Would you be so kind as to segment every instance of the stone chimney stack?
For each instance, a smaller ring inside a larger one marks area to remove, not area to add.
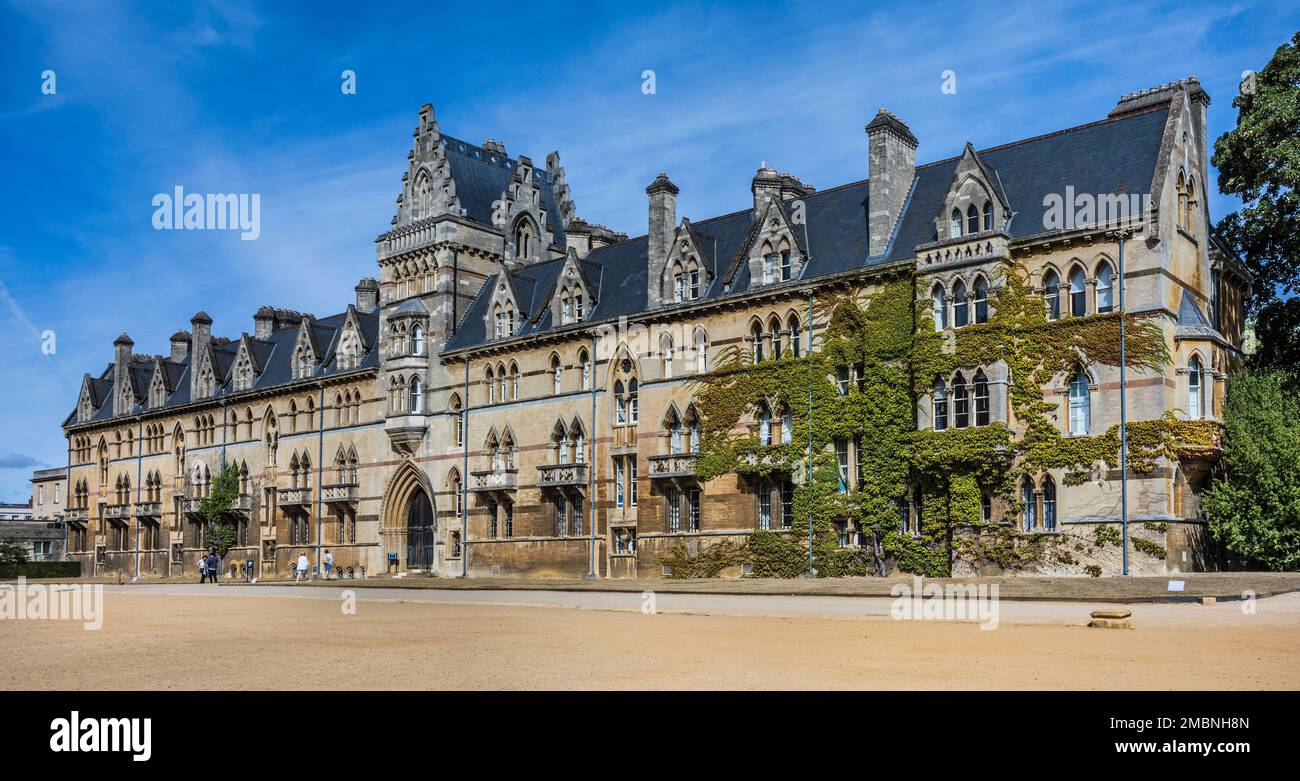
[[[132,354],[133,342],[124,331],[114,342],[114,395],[113,408],[115,416],[131,412],[129,407],[124,409],[125,399],[133,398],[132,394],[124,397],[122,390],[129,383],[128,368]]]
[[[189,353],[191,339],[189,331],[180,330],[171,336],[170,340],[171,346],[170,361],[180,363]]]
[[[648,255],[651,266],[662,262],[666,256],[671,245],[676,226],[676,196],[680,189],[670,181],[665,173],[661,172],[646,189],[649,205],[648,232]]]
[[[212,319],[204,312],[200,310],[191,318],[192,334],[191,343],[192,355],[191,364],[189,372],[191,400],[196,400],[201,397],[198,392],[198,374],[199,362],[211,343],[211,331]]]
[[[752,181],[751,189],[753,194],[754,219],[758,219],[761,215],[761,211],[771,198],[780,198],[782,178],[774,169],[768,166],[763,162],[758,169]]]
[[[915,150],[919,142],[903,121],[882,107],[865,129],[869,140],[869,256],[878,256],[887,249],[913,181],[915,170]]]
[[[355,305],[357,310],[366,313],[374,312],[378,308],[379,294],[379,283],[372,277],[363,277],[355,287],[356,301]]]
[[[269,340],[274,329],[275,317],[276,317],[274,309],[267,305],[262,305],[254,315],[254,338],[261,340]]]

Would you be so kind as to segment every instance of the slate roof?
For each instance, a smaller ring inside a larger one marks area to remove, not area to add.
[[[1183,288],[1175,330],[1175,338],[1201,338],[1216,339],[1220,338],[1219,333],[1208,320],[1187,290]]]
[[[517,161],[504,154],[486,149],[441,133],[442,140],[460,204],[470,219],[488,226],[492,225],[493,203],[502,198],[517,168]],[[533,183],[539,189],[543,207],[546,211],[548,226],[554,237],[554,245],[565,247],[564,229],[549,173],[544,166],[540,167],[533,167]]]
[[[1044,196],[1072,186],[1076,193],[1147,195],[1153,180],[1168,113],[1169,106],[1128,114],[976,152],[979,159],[1013,213],[1007,231],[1013,240],[1044,233]],[[935,222],[961,158],[957,156],[916,167],[915,181],[886,252],[869,258],[868,215],[869,180],[861,180],[804,196],[806,234],[796,227],[797,242],[804,244],[808,260],[799,278],[789,284],[912,259],[916,246],[936,241]],[[589,311],[588,322],[641,314],[647,311],[648,237],[642,236],[595,250],[585,257],[589,280],[596,280],[597,304]],[[750,288],[749,265],[743,261],[749,235],[756,227],[749,209],[690,223],[713,280],[700,300],[714,299]],[[506,272],[526,317],[515,337],[550,331],[549,297],[564,260],[549,260]],[[500,274],[491,277],[467,310],[444,351],[458,351],[490,342],[485,320]],[[780,204],[789,219],[791,202]]]
[[[219,382],[213,399],[235,397],[265,389],[300,382],[292,377],[292,358],[301,324],[292,324],[274,330],[266,341],[248,337],[255,367],[258,371],[249,391],[234,392],[231,373],[239,348],[240,341],[214,338],[211,349]],[[348,312],[341,313],[313,321],[311,335],[320,362],[312,379],[343,373],[337,366],[335,352]],[[190,402],[190,377],[192,354],[176,362],[164,358],[161,362],[173,390],[166,397],[164,408],[178,407]],[[154,357],[134,356],[127,369],[136,401],[131,410],[132,414],[150,411],[147,401],[155,361]],[[114,365],[110,363],[98,376],[90,378],[92,401],[96,408],[90,420],[96,422],[113,418]],[[364,344],[371,346],[357,366],[347,372],[379,367],[379,314],[354,311]],[[78,425],[75,409],[64,421],[63,426]]]

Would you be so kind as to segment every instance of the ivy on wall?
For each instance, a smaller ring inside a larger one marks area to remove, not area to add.
[[[1115,313],[1047,320],[1044,303],[1013,268],[991,294],[989,322],[936,333],[927,301],[918,301],[911,275],[888,277],[867,297],[862,290],[843,290],[821,301],[812,315],[826,325],[816,352],[755,362],[748,352],[733,348],[721,355],[714,370],[695,379],[696,403],[702,417],[697,476],[704,481],[732,471],[754,479],[790,479],[795,483],[793,528],[784,532],[756,532],[744,544],[720,543],[692,554],[683,543],[663,559],[677,577],[709,577],[733,565],[750,564],[753,576],[793,576],[807,571],[810,545],[815,572],[820,576],[886,574],[890,567],[928,576],[949,576],[957,559],[1015,570],[1043,561],[1074,562],[1061,536],[1021,532],[1013,526],[982,520],[981,498],[999,496],[1012,519],[1020,512],[1015,487],[1021,475],[1063,468],[1067,485],[1087,482],[1102,467],[1116,468],[1119,460],[1119,426],[1092,437],[1066,436],[1051,418],[1058,405],[1043,397],[1081,367],[1120,365],[1120,315]],[[929,393],[935,379],[994,365],[1005,361],[1012,426],[1002,423],[944,431],[916,430],[917,398]],[[1180,421],[1169,413],[1160,419],[1128,423],[1129,467],[1138,473],[1151,471],[1159,459],[1213,453],[1219,445],[1219,424],[1209,421]],[[1163,371],[1170,359],[1161,327],[1146,314],[1125,314],[1125,366],[1136,371]],[[862,444],[858,484],[843,486],[833,442],[858,438]],[[903,532],[901,518],[912,489],[921,501],[920,534]],[[765,402],[772,412],[772,445],[759,443],[755,412]],[[840,548],[838,522],[860,530],[868,543],[860,548]],[[792,425],[791,443],[781,443],[780,420],[785,415]],[[1153,543],[1137,549],[1153,557],[1164,550]],[[842,382],[850,366],[853,380]]]

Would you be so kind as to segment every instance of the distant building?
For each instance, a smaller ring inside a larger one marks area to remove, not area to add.
[[[63,527],[61,502],[66,490],[66,468],[40,470],[33,475],[33,497],[27,504],[0,504],[0,541],[18,545],[26,551],[29,559],[35,561],[63,560],[65,547],[65,531]],[[45,513],[37,514],[38,499],[44,501]],[[57,513],[53,509],[56,494],[60,503]]]

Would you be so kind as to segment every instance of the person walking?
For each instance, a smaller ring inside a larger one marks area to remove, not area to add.
[[[308,573],[309,563],[305,552],[299,554],[297,561],[295,582],[308,579]]]
[[[200,557],[199,562],[200,583],[202,584],[206,582],[207,576],[207,557],[205,555]]]
[[[327,548],[324,553],[324,571],[325,579],[329,581],[333,565],[333,555]]]
[[[220,569],[220,560],[213,549],[208,556],[208,564],[209,582],[213,584],[219,584],[218,577]]]

